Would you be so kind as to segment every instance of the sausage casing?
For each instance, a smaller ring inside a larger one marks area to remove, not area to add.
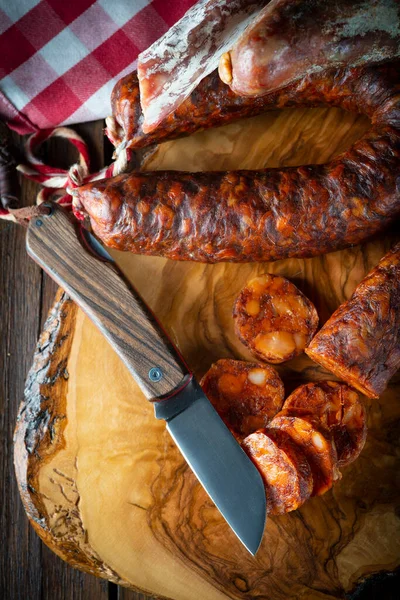
[[[375,269],[359,284],[351,298],[339,307],[313,339],[306,352],[313,360],[323,366],[370,398],[377,398],[385,389],[389,380],[400,366],[400,242],[381,260]]]
[[[172,26],[166,33],[147,49],[140,53],[137,66],[141,95],[141,103],[145,117],[143,128],[147,131],[151,131],[186,98],[204,76],[208,74],[217,67],[219,56],[231,47],[257,13],[270,0],[198,0],[177,23]]]

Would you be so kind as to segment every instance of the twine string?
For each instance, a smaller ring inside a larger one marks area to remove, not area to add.
[[[86,183],[120,174],[126,170],[130,157],[129,149],[119,154],[115,162],[95,173],[90,173],[90,158],[86,141],[72,129],[65,127],[57,127],[36,132],[27,139],[25,146],[26,162],[17,166],[17,170],[29,179],[34,181],[43,186],[36,198],[36,205],[17,209],[8,207],[0,208],[0,218],[13,221],[26,227],[30,219],[44,213],[40,207],[44,202],[51,200],[72,211],[77,219],[82,220],[83,216],[74,204],[73,198],[74,194],[74,189]],[[47,165],[37,156],[37,150],[43,143],[53,137],[59,137],[67,140],[77,148],[79,155],[78,161],[67,170]]]

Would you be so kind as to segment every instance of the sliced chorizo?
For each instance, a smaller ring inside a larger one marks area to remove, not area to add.
[[[306,351],[312,359],[370,398],[377,398],[385,389],[390,379],[400,366],[400,242],[388,253],[357,287],[352,297],[338,308],[314,338]],[[400,196],[400,176],[399,178],[399,198]]]
[[[341,477],[337,467],[337,455],[333,442],[327,434],[318,429],[316,424],[312,420],[288,415],[281,411],[269,424],[267,430],[273,429],[277,429],[284,432],[291,437],[292,441],[303,451],[310,465],[313,478],[313,488],[312,495],[321,495],[331,488],[335,480]]]
[[[316,97],[325,103],[369,115],[372,120],[372,128],[346,152],[328,164],[253,171],[210,172],[189,173],[165,171],[127,174],[87,184],[73,191],[75,209],[89,216],[94,233],[109,247],[143,254],[164,256],[176,260],[249,262],[314,256],[362,242],[381,231],[398,218],[400,211],[400,106],[399,63],[388,65],[330,71],[308,77],[297,83],[297,90],[304,86],[298,96],[287,91],[292,99],[303,105],[309,100],[314,106]]]
[[[205,393],[222,419],[236,437],[241,439],[250,433],[267,425],[280,409],[284,399],[284,386],[276,370],[268,365],[241,361],[230,359],[221,359],[214,363],[202,379],[200,383]]]
[[[292,283],[284,277],[270,274],[266,274],[250,280],[241,291],[234,305],[233,314],[235,325],[235,331],[239,338],[257,358],[273,363],[280,363],[289,360],[302,353],[314,335],[318,325],[318,317],[315,307],[307,297]]]
[[[285,401],[283,407],[284,414],[306,418],[312,417],[319,422],[322,428],[330,432],[336,449],[338,460],[338,466],[343,467],[348,465],[358,457],[364,446],[367,433],[366,414],[365,409],[357,393],[346,384],[333,381],[320,381],[322,382],[304,384],[297,388]]]
[[[264,481],[267,501],[267,512],[271,515],[278,515],[295,510],[309,498],[313,488],[313,480],[310,466],[302,450],[283,431],[263,429],[248,436],[242,441],[242,447],[257,467]]]

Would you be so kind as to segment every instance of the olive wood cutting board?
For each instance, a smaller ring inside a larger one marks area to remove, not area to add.
[[[44,542],[73,566],[151,595],[178,600],[268,599],[273,600],[342,598],[372,573],[395,570],[400,565],[400,401],[400,379],[395,377],[379,401],[366,401],[369,429],[366,446],[358,460],[343,471],[343,478],[326,495],[309,500],[299,511],[268,519],[262,544],[256,558],[247,553],[206,495],[165,430],[165,423],[155,420],[151,406],[108,343],[85,316],[60,289],[41,336],[30,372],[15,434],[15,463],[22,499],[30,521]],[[307,260],[292,259],[274,263],[204,265],[114,253],[118,263],[157,315],[198,378],[219,358],[252,359],[234,334],[231,312],[235,297],[248,279],[268,271],[287,276],[315,303],[322,324],[397,239],[395,231],[365,245]],[[366,118],[333,109],[297,109],[271,113],[162,145],[147,160],[144,168],[192,170],[271,167],[325,162],[350,146],[370,126]],[[288,394],[300,383],[333,378],[304,355],[278,367]]]

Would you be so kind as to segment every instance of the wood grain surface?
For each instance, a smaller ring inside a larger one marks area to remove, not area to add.
[[[393,574],[400,564],[399,469],[398,437],[400,420],[399,381],[395,377],[386,393],[377,401],[366,401],[370,429],[366,446],[358,461],[345,470],[332,492],[311,500],[295,513],[269,519],[261,550],[254,559],[246,553],[195,479],[160,422],[153,419],[152,408],[102,335],[61,292],[40,340],[29,378],[15,437],[17,474],[25,508],[35,529],[48,545],[75,566],[132,588],[140,599],[139,589],[156,596],[178,600],[218,600],[225,598],[285,600],[291,598],[322,599],[368,597],[376,578],[359,589],[359,582],[373,573],[380,573],[380,590],[399,579]],[[397,238],[396,231],[365,245],[314,259],[282,261],[274,264],[210,265],[171,262],[163,259],[115,254],[118,263],[159,318],[198,378],[221,357],[251,358],[234,334],[231,310],[236,295],[247,280],[266,271],[289,277],[315,303],[322,324],[342,301],[349,297],[357,284]],[[291,165],[325,161],[346,148],[369,127],[366,119],[336,110],[317,109],[276,112],[160,146],[147,162],[146,168],[217,169]],[[279,367],[288,394],[301,382],[330,378],[328,374],[303,355]]]

